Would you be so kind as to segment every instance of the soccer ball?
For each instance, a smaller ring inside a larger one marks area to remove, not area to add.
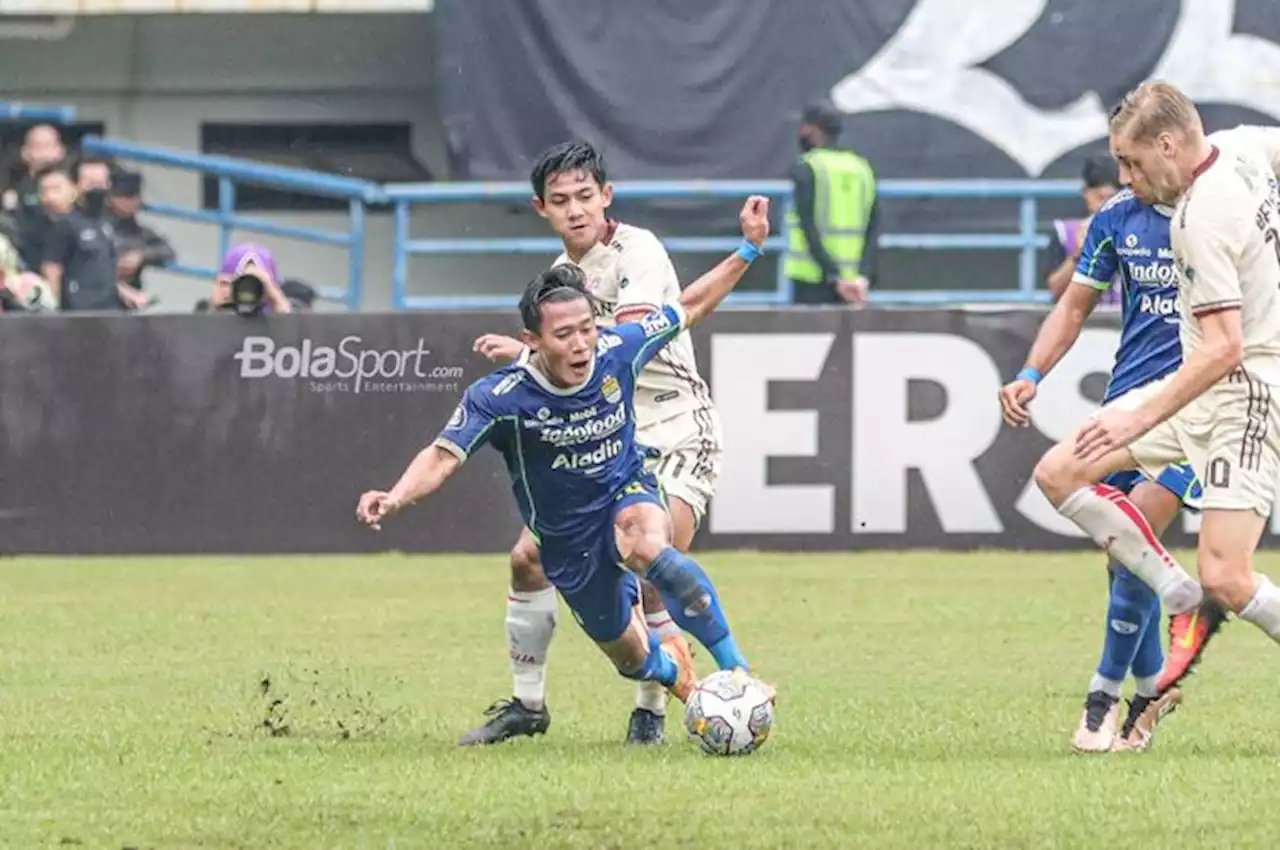
[[[688,734],[706,753],[724,756],[744,755],[754,752],[767,740],[774,722],[774,706],[769,689],[741,669],[719,671],[708,676],[698,683],[686,704],[685,725]]]

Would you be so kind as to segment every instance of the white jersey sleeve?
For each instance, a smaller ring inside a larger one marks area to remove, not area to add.
[[[632,227],[619,227],[615,238],[621,247],[618,270],[619,278],[614,315],[629,313],[657,311],[665,304],[679,302],[680,288],[675,268],[659,239],[650,231]]]
[[[1183,262],[1183,274],[1188,283],[1185,307],[1193,316],[1198,317],[1214,312],[1241,307],[1243,299],[1239,268],[1243,240],[1250,225],[1246,198],[1238,207],[1211,207],[1206,201],[1186,208],[1176,227],[1179,243],[1177,251]]]

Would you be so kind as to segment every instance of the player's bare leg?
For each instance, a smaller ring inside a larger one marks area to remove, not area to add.
[[[627,742],[639,745],[655,745],[663,740],[665,723],[666,689],[656,682],[642,681],[637,683],[636,707],[629,718]],[[663,602],[660,594],[652,584],[641,579],[641,589],[645,623],[663,641],[669,640],[683,642],[691,657],[692,652],[680,628],[675,623]],[[697,524],[694,510],[679,497],[668,497],[668,509],[671,515],[673,545],[682,553],[687,553],[691,547]]]
[[[1122,566],[1113,561],[1108,564],[1111,582],[1103,656],[1092,680],[1072,743],[1076,752],[1098,754],[1129,748],[1130,740],[1149,741],[1151,729],[1144,729],[1140,737],[1134,730],[1144,713],[1160,696],[1158,688],[1161,664],[1159,610],[1151,591]],[[1165,487],[1152,481],[1142,481],[1129,490],[1129,499],[1148,521],[1157,536],[1162,535],[1181,509],[1181,500]],[[1136,680],[1136,690],[1124,718],[1120,719],[1121,687],[1131,670]],[[1119,632],[1123,626],[1130,631]]]
[[[1274,587],[1267,576],[1255,573],[1252,566],[1253,556],[1267,523],[1267,518],[1252,510],[1229,510],[1217,508],[1204,510],[1199,538],[1198,559],[1201,581],[1209,598],[1205,605],[1170,619],[1170,661],[1161,677],[1161,700],[1147,709],[1136,724],[1134,749],[1144,748],[1149,742],[1149,732],[1161,717],[1174,710],[1181,701],[1179,683],[1190,671],[1208,640],[1225,619],[1228,610],[1258,626],[1274,640],[1280,643],[1280,590]]]
[[[513,697],[509,700],[498,700],[486,710],[489,720],[465,734],[459,741],[460,745],[488,744],[501,742],[515,736],[544,734],[551,724],[546,702],[546,667],[549,650],[556,629],[558,604],[556,591],[543,573],[538,550],[530,531],[525,527],[510,554],[511,580],[505,624],[513,677]]]

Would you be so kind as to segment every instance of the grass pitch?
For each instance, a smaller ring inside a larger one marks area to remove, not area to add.
[[[1154,846],[1225,840],[1237,847],[1275,847],[1280,718],[1274,711],[1280,655],[1252,626],[1235,621],[1226,628],[1149,754],[1096,758],[1074,757],[1067,746],[1104,630],[1105,578],[1098,555],[875,553],[837,556],[706,555],[745,650],[781,692],[775,735],[758,754],[740,760],[705,758],[682,736],[673,710],[666,747],[636,751],[620,744],[633,694],[561,608],[561,629],[551,654],[551,734],[490,749],[459,751],[453,743],[509,685],[503,634],[505,564],[502,558],[416,557],[260,559],[0,560],[0,847],[189,848],[782,848],[1077,848],[1133,841]],[[1262,557],[1261,568],[1280,573],[1280,558]]]

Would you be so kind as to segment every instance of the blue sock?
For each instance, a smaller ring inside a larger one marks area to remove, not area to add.
[[[720,669],[749,668],[745,658],[736,644],[712,582],[696,562],[682,554],[672,546],[667,546],[649,566],[644,577],[657,588],[672,617],[679,626],[693,635],[711,653]]]
[[[669,687],[677,681],[679,671],[676,662],[665,652],[661,650],[660,642],[656,633],[651,631],[649,635],[649,652],[640,668],[629,673],[625,672],[620,673],[626,678],[638,680],[655,681]]]
[[[1107,628],[1102,655],[1097,671],[1099,675],[1114,682],[1123,682],[1134,665],[1145,633],[1155,630],[1158,644],[1158,629],[1148,629],[1154,607],[1158,605],[1158,596],[1140,579],[1124,567],[1117,567],[1111,588],[1107,617]]]
[[[1152,593],[1151,607],[1146,620],[1137,653],[1132,665],[1132,673],[1138,680],[1158,677],[1163,668],[1165,657],[1161,637],[1161,607],[1158,595]],[[1153,696],[1155,691],[1144,695]]]

